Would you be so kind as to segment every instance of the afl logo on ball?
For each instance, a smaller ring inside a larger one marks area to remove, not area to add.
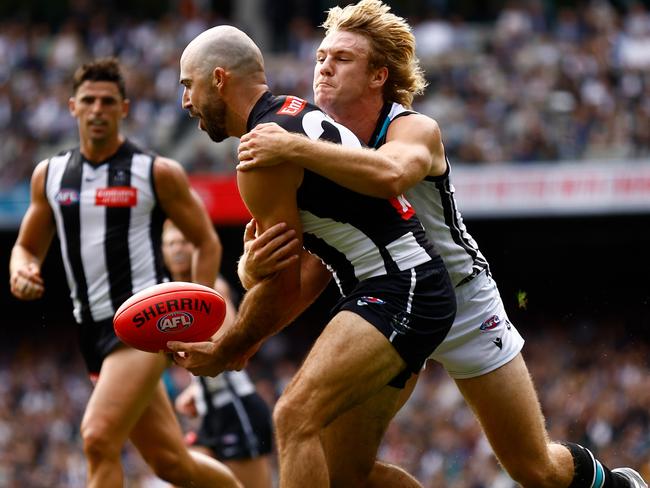
[[[176,331],[190,327],[193,322],[193,317],[189,312],[175,311],[161,317],[157,322],[157,328],[162,332],[171,332]]]

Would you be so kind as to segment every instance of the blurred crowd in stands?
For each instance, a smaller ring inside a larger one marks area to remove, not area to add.
[[[574,440],[590,447],[603,460],[611,465],[637,466],[647,479],[650,475],[650,343],[637,332],[630,331],[618,316],[601,315],[598,319],[574,318],[570,324],[532,316],[521,328],[527,340],[524,353],[537,386],[552,437]],[[11,488],[83,488],[85,481],[85,466],[79,435],[80,416],[91,388],[71,341],[65,333],[57,338],[44,333],[40,338],[27,338],[2,351],[0,362],[0,486]],[[499,467],[473,416],[464,403],[456,387],[439,365],[432,363],[425,370],[412,397],[390,426],[380,451],[380,459],[398,463],[417,476],[426,488],[515,488],[513,482]],[[253,358],[248,369],[263,397],[272,405],[295,371],[298,359],[295,353],[308,345],[294,342],[298,337],[283,333],[274,338]],[[152,476],[133,448],[123,452],[130,488],[157,488],[165,485]],[[172,366],[167,377],[170,394],[178,392],[188,381],[187,371]],[[180,422],[187,428],[197,425],[184,417]]]
[[[625,9],[603,1],[587,1],[548,12],[549,1],[509,1],[490,22],[470,22],[451,12],[421,9],[409,17],[418,41],[419,53],[430,84],[425,95],[416,100],[415,108],[439,120],[451,162],[482,164],[547,160],[647,160],[650,155],[650,12],[643,3],[625,2]],[[178,69],[180,53],[189,40],[211,24],[236,23],[231,17],[211,10],[208,1],[178,0],[173,10],[154,21],[108,13],[93,2],[68,2],[79,9],[58,25],[0,16],[0,192],[28,179],[36,162],[56,149],[76,144],[76,125],[67,109],[72,71],[88,58],[116,54],[126,66],[132,109],[124,128],[130,138],[181,161],[189,171],[233,172],[229,157],[215,158],[208,137],[200,134],[181,108]],[[514,321],[527,339],[524,353],[538,388],[552,437],[580,441],[611,466],[632,465],[650,479],[650,345],[637,329],[633,334],[619,316],[575,316],[569,324],[539,316]],[[84,487],[85,465],[78,429],[91,386],[75,345],[73,325],[16,336],[0,345],[0,486],[9,488]],[[396,462],[415,474],[427,488],[513,488],[513,484],[498,466],[484,437],[453,383],[437,364],[431,364],[424,372],[414,394],[390,426],[380,451],[380,459]],[[273,21],[277,13],[259,17],[273,33],[281,21],[288,27],[261,45],[266,58],[270,85],[274,93],[292,93],[310,99],[314,53],[323,33],[311,18],[299,15]],[[309,340],[294,333],[275,336],[253,359],[248,369],[265,399],[272,405],[291,377]],[[130,488],[160,487],[133,449],[124,452]],[[184,372],[171,368],[167,380],[172,396],[188,380]],[[444,5],[444,0],[427,0],[423,5]],[[197,133],[207,144],[197,144]]]
[[[576,8],[538,0],[508,1],[489,22],[469,22],[456,13],[444,9],[444,0],[426,1],[417,9],[393,6],[412,23],[429,84],[426,94],[416,100],[415,108],[439,120],[451,161],[482,164],[513,161],[641,159],[650,155],[650,14],[644,2],[617,2],[618,8],[603,0],[578,2]],[[0,190],[29,177],[36,161],[54,149],[75,143],[76,126],[67,109],[72,70],[89,57],[117,55],[128,69],[128,93],[134,105],[126,129],[132,138],[160,152],[177,158],[193,126],[180,106],[178,67],[180,53],[190,39],[210,25],[233,23],[249,31],[265,52],[271,89],[276,93],[292,93],[310,99],[314,52],[323,34],[315,18],[303,15],[305,10],[272,9],[262,0],[255,2],[268,13],[248,19],[242,14],[231,18],[211,8],[209,1],[179,0],[169,12],[152,21],[109,12],[93,2],[77,0],[65,20],[56,25],[20,18],[0,18],[0,171]],[[189,171],[233,171],[231,161],[218,160],[199,146],[181,153]]]

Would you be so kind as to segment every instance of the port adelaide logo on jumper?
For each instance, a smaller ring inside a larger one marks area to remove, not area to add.
[[[147,321],[156,320],[156,328],[162,332],[172,332],[189,328],[194,323],[196,314],[201,314],[210,315],[211,311],[211,304],[205,300],[198,298],[184,298],[176,299],[162,300],[146,307],[133,316],[132,323],[138,328],[143,326]]]

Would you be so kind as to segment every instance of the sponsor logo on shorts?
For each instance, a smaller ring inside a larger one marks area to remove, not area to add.
[[[357,301],[357,305],[360,306],[365,306],[370,304],[374,304],[381,305],[385,304],[385,301],[375,297],[365,296],[360,298]]]
[[[493,343],[500,349],[502,349],[503,345],[502,340],[500,337],[496,337],[498,338],[492,340]]]
[[[482,331],[489,331],[496,328],[501,322],[501,320],[498,315],[493,315],[486,320],[481,324],[480,329]]]
[[[67,206],[72,205],[79,202],[80,198],[78,191],[71,189],[61,188],[58,192],[55,197],[55,201],[61,206]]]
[[[191,326],[194,320],[192,315],[188,312],[177,311],[166,314],[160,318],[157,323],[157,328],[162,332],[171,332],[187,328]]]
[[[288,96],[285,101],[283,105],[277,113],[277,114],[284,115],[295,116],[303,110],[307,103],[305,100],[292,96]]]

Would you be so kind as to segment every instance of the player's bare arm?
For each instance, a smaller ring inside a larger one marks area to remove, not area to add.
[[[283,223],[277,224],[256,237],[256,222],[252,220],[247,224],[244,236],[244,251],[238,263],[238,273],[242,282],[246,282],[249,288],[258,282],[268,278],[288,265],[289,261],[300,257],[301,269],[300,273],[301,285],[300,290],[301,294],[299,299],[295,301],[291,321],[307,308],[324,290],[331,279],[331,274],[319,258],[293,244],[297,239],[289,237],[295,235],[292,229],[283,231],[287,225]],[[291,253],[288,258],[284,259],[284,255]]]
[[[213,342],[194,343],[190,344],[174,342],[169,342],[168,347],[176,353],[175,362],[195,374],[214,376],[227,369],[241,369],[263,341],[286,326],[292,316],[291,310],[300,294],[300,264],[298,260],[294,264],[253,286],[245,295],[240,305],[237,320],[232,326],[223,326],[222,331]],[[296,166],[282,165],[272,168],[263,168],[256,171],[238,175],[238,182],[241,195],[262,232],[280,222],[284,222],[296,232],[296,236],[301,240],[301,225],[296,200],[296,190],[299,185],[302,172]]]
[[[323,264],[320,259],[303,249],[300,255],[300,284],[299,295],[295,296],[285,310],[284,320],[287,325],[294,320],[312,304],[324,290],[331,279],[331,274]],[[273,275],[262,278],[262,282],[271,280]],[[251,261],[244,261],[246,266],[251,266]],[[253,287],[258,284],[256,282]]]
[[[47,170],[47,161],[43,161],[35,168],[31,180],[31,198],[29,207],[22,221],[17,240],[12,250],[9,265],[11,294],[22,300],[33,300],[41,297],[44,291],[44,283],[40,273],[41,265],[46,255],[55,233],[55,225],[51,208],[46,198],[45,191],[45,178]]]
[[[300,242],[296,237],[295,230],[288,228],[285,222],[276,224],[258,236],[257,231],[257,224],[253,218],[246,225],[244,236],[244,251],[238,262],[237,272],[243,286],[247,291],[258,282],[280,271],[299,259],[301,251]]]
[[[211,287],[215,282],[221,261],[222,246],[200,198],[191,188],[186,173],[179,163],[168,158],[158,157],[154,165],[154,175],[157,193],[163,209],[167,215],[195,247],[192,265],[192,281]]]
[[[275,124],[261,124],[243,137],[239,149],[239,171],[245,171],[254,167],[271,165],[282,159],[315,172],[343,186],[360,193],[381,198],[388,198],[399,195],[427,176],[439,176],[447,170],[440,129],[436,121],[421,114],[412,114],[398,118],[389,125],[386,142],[379,150],[352,148],[324,141],[313,141],[301,135],[287,132]]]

